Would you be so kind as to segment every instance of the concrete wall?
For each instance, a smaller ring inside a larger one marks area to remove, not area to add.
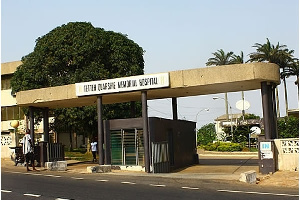
[[[277,170],[285,170],[294,171],[299,170],[299,139],[297,138],[290,138],[286,139],[276,139],[274,140],[277,153]]]

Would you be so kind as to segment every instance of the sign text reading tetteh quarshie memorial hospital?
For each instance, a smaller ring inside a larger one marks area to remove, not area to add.
[[[122,78],[110,79],[95,81],[76,83],[76,96],[81,96],[94,95],[114,93],[123,92],[142,90],[157,88],[169,87],[169,73],[159,73],[157,74],[143,75],[126,77]]]

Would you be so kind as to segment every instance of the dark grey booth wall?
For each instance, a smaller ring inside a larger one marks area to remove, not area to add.
[[[169,142],[169,150],[171,166],[172,170],[184,167],[191,165],[195,163],[196,147],[196,138],[195,133],[196,123],[191,121],[177,120],[166,119],[154,117],[149,117],[149,124],[150,146],[150,156],[151,154],[151,142],[161,142],[165,141]],[[131,128],[143,129],[143,123],[142,118],[132,118],[130,119],[120,119],[110,120],[105,122],[105,129],[109,132],[113,130],[126,129],[133,129]]]
[[[173,164],[172,161],[172,154],[171,157],[171,169],[176,169],[184,167],[191,165],[195,163],[196,147],[196,138],[195,133],[196,123],[188,121],[180,120],[172,120],[152,117],[149,120],[150,138],[151,142],[155,142],[168,141],[169,143],[169,150],[171,155],[173,150]]]

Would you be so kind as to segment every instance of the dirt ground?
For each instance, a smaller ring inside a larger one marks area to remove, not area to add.
[[[258,175],[258,179],[257,183],[260,185],[276,186],[287,187],[299,188],[299,172],[297,171],[278,171],[273,174],[269,175]]]

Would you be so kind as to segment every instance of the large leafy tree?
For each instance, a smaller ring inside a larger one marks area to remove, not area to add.
[[[70,22],[52,30],[47,34],[37,39],[34,51],[22,58],[22,64],[17,69],[11,81],[12,89],[15,92],[46,87],[57,86],[95,80],[98,80],[144,74],[144,67],[143,50],[140,46],[123,34],[115,32],[93,27],[91,23],[83,22]],[[56,129],[61,129],[64,127],[71,127],[78,132],[87,132],[92,133],[97,126],[96,119],[96,111],[95,106],[85,108],[61,109],[54,111]],[[114,112],[104,112],[104,118],[122,118],[130,116],[130,103],[125,104],[111,105],[104,106],[104,110],[109,110],[114,109]],[[141,115],[138,109],[137,115]],[[82,127],[85,127],[83,131]]]
[[[216,135],[215,126],[212,122],[201,127],[197,132],[197,145],[207,145],[207,144],[212,142],[216,139]]]
[[[92,24],[84,22],[71,22],[54,29],[44,36],[40,37],[36,40],[36,45],[33,52],[22,58],[22,65],[18,67],[12,80],[12,88],[14,92],[24,90],[53,86],[57,86],[79,82],[104,79],[143,74],[144,65],[143,54],[143,49],[123,34],[105,30],[100,28],[93,27]]]

